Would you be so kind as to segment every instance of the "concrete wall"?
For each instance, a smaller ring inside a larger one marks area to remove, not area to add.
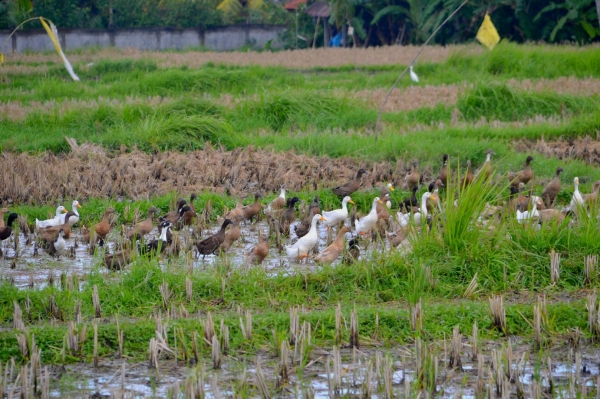
[[[68,50],[93,46],[100,47],[136,48],[142,50],[183,49],[202,46],[215,51],[222,51],[235,50],[247,45],[254,48],[263,48],[269,40],[273,49],[279,46],[278,36],[285,30],[285,26],[259,25],[235,25],[204,30],[196,29],[126,29],[104,30],[59,29],[59,38],[64,50]],[[25,30],[16,32],[12,37],[7,46],[7,52],[40,51],[53,51],[53,46],[44,30]],[[6,31],[0,31],[0,43],[4,43],[10,32]]]

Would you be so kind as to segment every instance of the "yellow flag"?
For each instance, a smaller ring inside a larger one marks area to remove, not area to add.
[[[495,45],[499,43],[500,37],[488,14],[486,13],[484,20],[478,31],[476,37],[478,41],[487,47],[491,50],[493,49]]]
[[[0,53],[0,64],[3,64],[4,62],[4,54],[2,53]]]
[[[52,41],[57,52],[62,59],[65,66],[72,79],[76,81],[80,80],[78,76],[75,74],[73,69],[70,63],[64,54],[61,48],[60,43],[58,39],[57,29],[55,25],[50,21],[46,22],[44,18],[40,17],[40,21],[47,32],[51,40]]]

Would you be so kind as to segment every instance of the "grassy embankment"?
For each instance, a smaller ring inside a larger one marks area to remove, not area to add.
[[[61,66],[53,66],[47,75],[10,75],[1,92],[3,103],[19,101],[14,112],[0,122],[0,144],[4,151],[69,151],[64,136],[96,143],[116,152],[122,145],[147,151],[202,149],[206,141],[229,148],[251,145],[297,151],[311,155],[348,156],[369,161],[417,160],[437,168],[441,154],[448,151],[453,159],[472,159],[475,165],[481,164],[487,147],[498,152],[498,172],[520,169],[524,156],[511,149],[513,139],[553,139],[592,136],[600,129],[598,97],[546,92],[524,92],[510,79],[554,79],[567,76],[600,78],[600,50],[505,46],[484,55],[454,55],[444,62],[420,65],[418,69],[422,82],[431,85],[467,84],[454,103],[384,114],[385,129],[376,142],[372,136],[378,105],[356,99],[355,91],[386,89],[394,81],[402,67],[322,68],[300,71],[271,67],[228,67],[209,65],[197,70],[157,68],[151,61],[105,60],[85,69],[78,65],[82,83],[68,82]],[[411,339],[408,307],[424,298],[424,330],[429,338],[443,338],[457,323],[466,335],[477,320],[482,337],[497,337],[489,315],[487,297],[493,293],[516,293],[517,301],[506,306],[510,334],[531,335],[532,306],[536,293],[550,293],[548,338],[570,333],[575,326],[587,331],[583,288],[590,283],[584,281],[583,258],[599,251],[598,224],[593,218],[581,220],[573,227],[553,226],[537,231],[506,222],[493,231],[473,229],[469,221],[486,199],[506,196],[505,187],[489,187],[489,197],[474,193],[456,209],[447,206],[444,232],[421,235],[410,255],[382,254],[351,267],[329,267],[310,273],[295,272],[268,277],[262,270],[241,271],[229,268],[226,261],[214,270],[188,272],[182,259],[162,268],[154,261],[137,261],[122,275],[106,274],[96,267],[79,290],[50,287],[38,290],[18,290],[6,283],[0,286],[0,324],[11,325],[13,299],[21,303],[30,298],[30,328],[47,361],[61,361],[65,324],[49,327],[48,298],[53,295],[64,320],[73,320],[75,301],[81,301],[84,321],[93,319],[92,285],[98,285],[105,322],[100,327],[102,354],[109,355],[117,349],[115,315],[121,315],[127,356],[144,357],[155,326],[147,317],[164,307],[158,286],[165,280],[174,291],[167,307],[184,305],[190,313],[211,311],[231,327],[232,348],[253,352],[271,343],[271,328],[286,334],[289,306],[305,305],[310,312],[301,316],[318,327],[314,335],[317,345],[332,345],[335,305],[340,301],[346,315],[355,303],[360,316],[361,337],[373,335],[375,314],[379,314],[378,338],[389,345]],[[578,160],[562,161],[536,155],[535,173],[550,177],[557,165],[565,165],[564,186],[576,175],[589,177],[590,183],[600,177],[597,169]],[[244,342],[238,327],[237,306],[254,311],[255,335],[251,342]],[[2,360],[19,354],[13,331],[0,333]],[[552,248],[562,253],[561,276],[557,284],[550,283],[549,253]],[[111,200],[89,200],[86,221],[96,219],[108,202],[122,212],[124,205]],[[224,206],[233,207],[235,199],[203,193],[199,203],[212,199],[215,217]],[[170,331],[181,325],[187,337],[201,326],[196,317],[171,322]],[[33,217],[45,214],[52,206],[18,207],[14,208]],[[193,300],[188,303],[185,298],[185,277],[193,280]],[[329,192],[320,191],[325,209],[337,202]],[[356,196],[360,209],[367,209],[371,192]],[[174,194],[151,200],[166,210]],[[566,304],[560,295],[570,292],[578,299]],[[477,291],[464,294],[476,274]],[[82,357],[89,357],[93,346],[88,338]],[[560,202],[570,199],[570,184]],[[147,201],[127,205],[148,208]],[[404,79],[400,91],[412,84]],[[314,193],[298,193],[307,200]],[[405,193],[396,193],[394,199],[402,199]]]

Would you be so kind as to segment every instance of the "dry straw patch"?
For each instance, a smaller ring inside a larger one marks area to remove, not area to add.
[[[65,198],[116,197],[121,196],[136,200],[167,194],[175,190],[181,193],[187,193],[208,190],[219,193],[227,192],[232,195],[246,195],[260,190],[266,193],[278,190],[284,182],[290,190],[316,189],[334,186],[354,177],[358,168],[363,167],[371,172],[365,183],[366,188],[382,181],[393,181],[394,176],[400,178],[406,166],[403,162],[364,163],[348,158],[310,157],[290,152],[278,152],[248,148],[229,151],[213,148],[208,143],[204,150],[187,153],[167,152],[155,154],[148,154],[139,151],[110,155],[101,147],[89,144],[79,145],[69,140],[73,149],[71,153],[59,155],[48,153],[37,155],[5,153],[0,154],[0,183],[2,187],[2,203],[21,203],[38,204]]]
[[[596,165],[600,164],[600,134],[597,134],[595,139],[589,136],[572,140],[565,140],[547,141],[543,138],[537,141],[525,140],[519,140],[514,143],[514,147],[516,151],[525,152],[537,152],[549,157],[555,157],[559,159],[565,159],[574,158],[579,159],[587,163]]]
[[[349,48],[338,49],[326,48],[272,52],[196,52],[192,51],[179,53],[107,48],[96,52],[73,54],[67,55],[72,63],[86,63],[98,61],[104,59],[151,59],[156,61],[160,67],[199,67],[209,62],[221,64],[236,65],[280,66],[291,68],[332,67],[346,65],[369,66],[402,64],[407,66],[417,54],[419,47],[413,46],[387,46],[389,47]],[[424,50],[418,62],[443,62],[453,53],[459,51],[476,53],[482,51],[479,47],[462,45],[442,46],[430,46]],[[17,62],[32,63],[59,62],[57,55],[50,53],[42,54],[18,54],[10,55],[7,60],[11,63]]]
[[[461,85],[417,86],[411,86],[406,88],[393,90],[384,108],[384,112],[403,111],[409,111],[427,107],[434,107],[439,104],[452,105],[456,103],[460,94],[466,86],[466,83]],[[354,97],[362,100],[366,100],[369,105],[373,107],[378,108],[387,94],[388,90],[382,89],[374,90],[362,90],[354,93]]]
[[[516,89],[520,90],[538,92],[554,92],[558,94],[583,95],[600,95],[600,79],[596,78],[587,78],[581,79],[571,76],[569,77],[560,77],[556,79],[546,79],[534,80],[534,81],[527,79],[521,81],[513,80],[509,80],[509,85]]]

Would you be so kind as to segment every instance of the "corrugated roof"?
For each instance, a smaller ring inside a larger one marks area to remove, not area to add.
[[[292,0],[283,7],[287,10],[293,11],[296,10],[302,5],[306,4],[307,0]]]
[[[317,1],[306,9],[306,13],[314,17],[320,17],[324,18],[330,16],[330,9],[327,1]]]

